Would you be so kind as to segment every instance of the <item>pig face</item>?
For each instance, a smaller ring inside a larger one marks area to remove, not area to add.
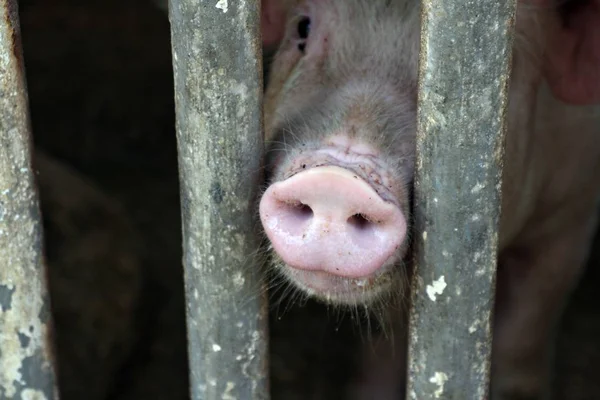
[[[274,265],[294,284],[311,295],[336,303],[352,304],[372,302],[391,292],[392,286],[405,284],[402,261],[408,247],[409,197],[414,165],[419,5],[414,2],[313,1],[294,4],[289,7],[282,41],[273,63],[265,100],[266,137],[268,149],[267,167],[271,185],[261,199],[260,216],[266,234],[272,245]]]

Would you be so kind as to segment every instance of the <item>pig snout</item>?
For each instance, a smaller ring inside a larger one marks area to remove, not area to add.
[[[392,258],[405,239],[407,225],[404,215],[398,206],[382,199],[372,186],[348,169],[337,166],[322,166],[308,169],[282,181],[274,183],[267,190],[260,201],[260,219],[274,250],[289,267],[299,270],[325,273],[345,278],[365,278],[373,275]]]

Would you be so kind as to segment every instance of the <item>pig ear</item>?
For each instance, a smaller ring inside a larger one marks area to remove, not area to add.
[[[575,104],[585,104],[600,103],[600,0],[570,0],[573,6],[569,9],[563,9],[563,23],[555,29],[554,35],[549,38],[548,58],[546,64],[546,78],[555,96],[565,102]]]
[[[282,38],[283,38],[285,26],[285,0],[261,0],[261,25],[263,46],[266,48],[271,48],[278,45]]]

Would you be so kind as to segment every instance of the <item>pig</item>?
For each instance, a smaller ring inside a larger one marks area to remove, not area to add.
[[[411,272],[411,187],[414,177],[418,63],[420,36],[420,3],[408,0],[262,0],[261,26],[264,50],[272,55],[264,100],[267,188],[261,193],[258,209],[272,270],[298,292],[335,307],[366,308],[391,327],[396,334],[375,338],[377,351],[365,350],[364,374],[346,390],[345,398],[401,399],[405,397],[406,312],[397,312],[405,306]],[[555,2],[548,0],[521,0],[518,4],[507,118],[502,195],[490,399],[547,399],[554,333],[566,301],[585,265],[596,224],[600,182],[600,2],[593,0]]]
[[[141,309],[143,278],[140,235],[124,208],[118,201],[107,194],[89,178],[40,148],[36,148],[33,157],[44,229],[44,250],[50,299],[50,309],[53,321],[51,339],[55,349],[57,381],[62,399],[77,399],[98,400],[110,398],[136,348],[140,319],[137,315]]]

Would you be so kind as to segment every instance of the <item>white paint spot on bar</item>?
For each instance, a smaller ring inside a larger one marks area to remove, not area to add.
[[[222,347],[217,344],[213,344],[212,348],[214,352],[218,352],[221,351]]]
[[[426,241],[427,239],[427,231],[423,231],[422,236],[423,240]]]
[[[447,285],[445,281],[445,277],[442,275],[438,280],[434,281],[431,285],[427,285],[426,290],[428,296],[431,300],[435,302],[437,297],[437,296],[442,294]]]
[[[471,189],[471,193],[477,193],[482,190],[485,186],[483,184],[479,183],[478,183]]]
[[[226,384],[226,387],[222,397],[223,400],[236,400],[237,398],[231,394],[235,387],[235,383],[230,381],[229,380]]]
[[[219,0],[216,5],[216,8],[221,9],[225,14],[228,10],[228,0]]]
[[[448,379],[448,377],[445,373],[441,372],[435,372],[434,376],[429,379],[430,382],[437,385],[438,386],[437,390],[433,393],[435,398],[440,398],[444,392],[444,387],[445,383]]]
[[[469,328],[468,327],[468,332],[471,334],[475,333],[477,331],[478,327],[480,324],[480,320],[478,319],[477,318]]]
[[[46,400],[47,398],[43,392],[42,391],[28,388],[29,389],[24,389],[21,393],[21,399],[24,400]]]

